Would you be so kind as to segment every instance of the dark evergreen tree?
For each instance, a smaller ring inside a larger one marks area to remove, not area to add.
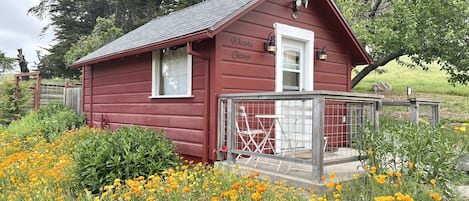
[[[76,69],[70,69],[66,64],[64,57],[67,51],[83,36],[90,35],[94,28],[98,17],[107,18],[114,15],[116,27],[120,28],[126,33],[147,22],[154,18],[168,13],[194,4],[204,0],[170,0],[168,1],[160,0],[61,0],[41,0],[37,5],[29,9],[29,13],[40,18],[50,17],[52,23],[47,26],[43,30],[52,29],[55,31],[55,45],[48,49],[49,54],[39,56],[38,69],[43,73],[44,77],[62,77],[75,78],[80,75],[80,71]]]

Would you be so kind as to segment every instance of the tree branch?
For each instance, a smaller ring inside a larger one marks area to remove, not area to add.
[[[358,73],[352,80],[352,88],[353,88],[364,78],[371,72],[378,68],[378,67],[383,66],[389,62],[399,57],[404,55],[404,51],[402,50],[401,50],[394,53],[388,55],[378,60],[367,66]]]
[[[376,0],[373,5],[371,10],[368,16],[368,17],[373,18],[374,18],[380,5],[382,2],[382,0]]]

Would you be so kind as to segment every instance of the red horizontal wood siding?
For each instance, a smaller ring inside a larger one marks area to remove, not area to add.
[[[344,44],[344,39],[341,33],[338,32],[339,28],[332,26],[326,14],[318,5],[312,4],[306,9],[301,7],[298,19],[294,20],[291,16],[291,1],[281,0],[270,0],[262,4],[238,20],[221,32],[216,36],[217,46],[216,44],[217,77],[220,81],[216,82],[216,91],[232,91],[241,92],[264,91],[273,91],[275,88],[275,56],[264,52],[263,47],[263,43],[267,38],[270,32],[274,32],[273,23],[281,23],[313,31],[315,35],[314,45],[315,49],[326,47],[328,53],[328,57],[327,61],[314,61],[314,84],[314,90],[325,90],[350,91],[350,87],[349,82],[351,70],[350,64],[351,60],[350,52]],[[239,57],[233,54],[244,55]]]
[[[176,146],[179,153],[188,157],[202,159],[206,153],[203,146],[204,140],[207,136],[205,114],[207,107],[205,103],[206,90],[205,82],[208,77],[205,72],[209,62],[193,56],[192,81],[192,98],[176,98],[154,99],[150,98],[152,87],[152,55],[150,51],[146,53],[94,64],[92,68],[84,68],[83,76],[84,90],[84,111],[86,112],[89,125],[100,126],[102,119],[106,121],[111,129],[115,129],[124,126],[137,125],[157,130],[163,129]],[[205,54],[210,54],[210,43],[203,43],[198,43],[201,47],[193,46]]]
[[[213,81],[211,103],[212,112],[210,118],[217,119],[216,107],[216,94],[270,91],[275,91],[275,55],[266,53],[263,46],[270,33],[274,32],[273,23],[281,23],[313,31],[315,34],[314,49],[326,48],[328,55],[327,61],[309,61],[314,63],[314,90],[350,91],[351,63],[351,52],[344,44],[345,38],[337,23],[331,23],[331,19],[321,6],[326,6],[312,3],[306,8],[300,7],[299,16],[296,20],[292,19],[292,0],[268,0],[236,21],[216,35],[215,68],[212,72]],[[212,125],[211,130],[216,132],[216,125]],[[216,143],[216,138],[212,137],[211,144]]]

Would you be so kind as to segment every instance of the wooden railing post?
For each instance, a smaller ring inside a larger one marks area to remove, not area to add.
[[[225,142],[226,136],[225,128],[226,124],[226,114],[225,107],[226,109],[225,103],[226,105],[225,100],[220,99],[218,103],[218,130],[217,128],[218,132],[217,138],[218,142],[217,149],[217,160],[222,160],[224,159],[224,155],[222,150],[220,149],[224,146],[226,146],[226,140]]]
[[[411,121],[412,123],[417,125],[419,122],[419,104],[417,100],[415,99],[410,99],[409,102],[410,102],[411,116]]]
[[[36,112],[39,108],[40,102],[40,93],[41,87],[40,89],[41,83],[41,76],[40,72],[37,72],[37,76],[35,89],[34,96],[34,108]]]
[[[312,178],[313,182],[320,182],[323,174],[324,162],[324,154],[323,150],[324,142],[324,113],[325,101],[324,97],[319,96],[319,97],[313,99],[312,122]]]
[[[229,164],[235,164],[235,157],[232,151],[234,149],[235,139],[232,138],[234,137],[233,133],[235,129],[235,111],[234,106],[233,99],[228,98],[227,101],[227,133],[227,160]]]
[[[436,127],[438,123],[439,125],[440,119],[440,114],[439,116],[440,112],[439,103],[437,103],[432,105],[432,126]]]

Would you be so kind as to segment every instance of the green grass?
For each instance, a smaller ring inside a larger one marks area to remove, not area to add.
[[[429,69],[425,71],[419,68],[408,68],[400,65],[393,61],[382,67],[381,67],[385,72],[381,74],[374,72],[371,73],[356,86],[353,90],[353,92],[364,93],[375,93],[372,89],[372,85],[377,82],[385,82],[392,85],[392,92],[384,94],[385,96],[385,100],[405,100],[406,98],[407,87],[411,87],[413,92],[412,97],[419,99],[428,99],[441,101],[441,116],[443,120],[454,122],[469,122],[469,85],[464,85],[458,84],[454,86],[448,83],[446,73],[440,70],[440,67],[436,64],[429,65]],[[361,70],[362,67],[357,67],[357,70]]]

